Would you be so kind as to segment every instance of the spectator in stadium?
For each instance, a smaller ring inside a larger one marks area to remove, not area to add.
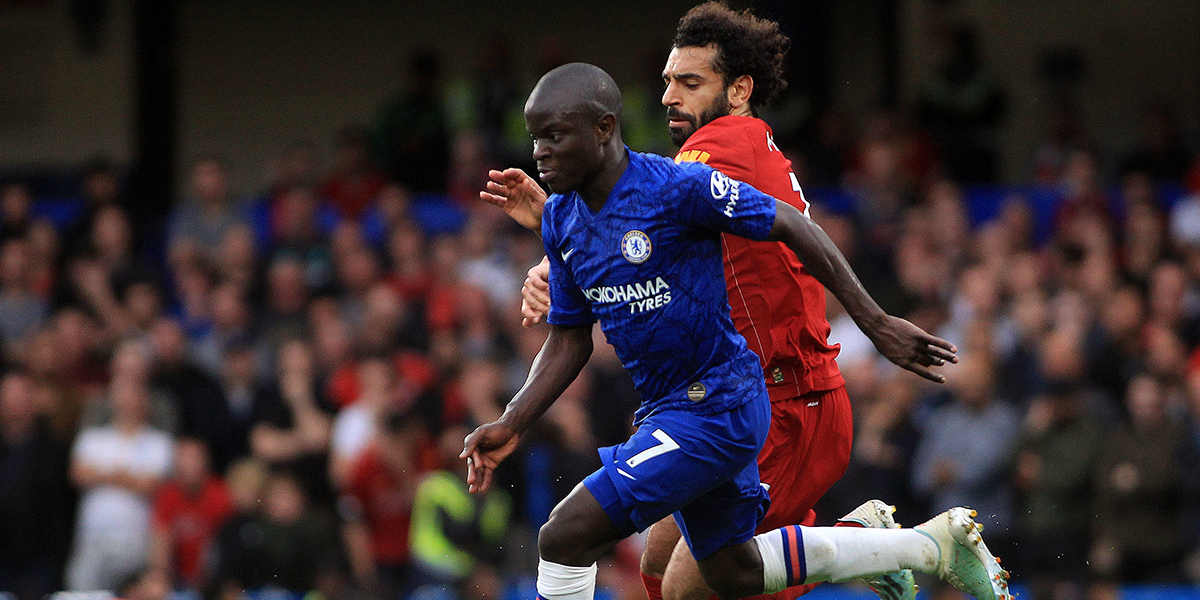
[[[44,299],[48,299],[56,285],[60,275],[58,271],[58,264],[60,257],[60,237],[53,225],[44,220],[38,220],[32,224],[26,238],[29,244],[30,277],[31,287],[35,294]]]
[[[263,342],[273,351],[288,339],[305,336],[307,329],[306,311],[311,293],[306,281],[303,262],[293,256],[286,255],[273,258],[268,264],[266,273],[265,304],[259,315],[257,332]]]
[[[338,304],[336,312],[346,319],[350,326],[356,329],[361,328],[366,308],[366,298],[375,284],[381,280],[381,267],[379,259],[371,249],[364,245],[360,244],[335,255],[334,264],[337,276]]]
[[[378,194],[374,202],[361,217],[359,222],[363,228],[364,235],[374,248],[385,249],[391,234],[413,218],[410,210],[411,200],[407,189],[398,183],[392,182],[384,186]]]
[[[39,414],[34,382],[26,371],[12,370],[0,377],[0,590],[12,591],[18,600],[37,600],[58,589],[61,582],[61,570],[69,547],[71,494],[66,477],[67,446],[55,437],[43,415]]]
[[[228,231],[238,226],[246,218],[246,206],[230,197],[226,163],[216,156],[203,156],[194,163],[191,176],[192,191],[188,198],[178,204],[170,213],[167,233],[168,257],[171,264],[176,265],[199,258],[207,259],[212,256]]]
[[[238,340],[249,339],[253,336],[253,313],[244,288],[236,283],[225,281],[216,284],[209,295],[210,302],[211,326],[205,329],[196,336],[187,347],[190,361],[213,377],[220,377],[224,361],[224,349]]]
[[[226,473],[225,480],[230,502],[231,514],[217,533],[212,546],[212,577],[209,587],[203,591],[209,596],[219,598],[240,598],[249,581],[257,576],[258,565],[251,562],[250,545],[259,535],[259,514],[262,507],[262,493],[268,472],[263,463],[247,456],[232,463]]]
[[[1090,146],[1086,133],[1083,131],[1077,105],[1066,99],[1058,99],[1048,108],[1045,115],[1045,132],[1033,155],[1032,173],[1030,178],[1033,183],[1040,185],[1052,185],[1059,181],[1063,173],[1067,156],[1072,150]]]
[[[187,344],[181,328],[173,319],[163,318],[152,328],[152,341],[155,357],[155,368],[152,376],[156,386],[171,395],[180,415],[180,430],[184,435],[196,438],[204,443],[213,466],[222,473],[232,461],[249,454],[248,437],[253,415],[254,366],[253,353],[238,340],[231,340],[223,350],[220,372],[215,376],[196,365],[187,355]]]
[[[450,159],[450,136],[442,101],[440,81],[441,71],[441,60],[432,50],[421,50],[409,60],[406,89],[385,105],[381,111],[373,135],[373,145],[376,161],[392,178],[416,193],[442,191],[445,187]]]
[[[335,486],[339,488],[346,484],[355,467],[366,451],[378,441],[382,419],[393,411],[407,408],[415,399],[413,385],[407,391],[399,380],[390,356],[385,355],[366,356],[357,363],[357,384],[358,396],[351,404],[341,409],[333,421],[330,443],[330,455],[329,472]]]
[[[257,592],[280,589],[301,596],[316,589],[326,577],[339,570],[342,559],[342,548],[333,522],[327,515],[313,508],[300,480],[286,469],[274,469],[268,473],[262,487],[260,510],[235,517],[221,536],[218,589]]]
[[[33,197],[28,187],[21,183],[9,183],[0,188],[0,241],[24,237],[29,230],[32,220],[32,211]]]
[[[1060,244],[1084,244],[1087,240],[1082,237],[1086,232],[1080,230],[1081,226],[1090,225],[1093,220],[1106,230],[1112,231],[1114,220],[1109,199],[1103,188],[1099,158],[1094,150],[1087,148],[1077,148],[1068,153],[1061,178],[1058,183],[1058,193],[1060,197],[1055,208],[1052,226],[1055,241]]]
[[[1187,475],[1198,467],[1182,426],[1168,417],[1163,383],[1151,375],[1141,374],[1130,381],[1125,398],[1130,420],[1105,439],[1101,456],[1095,471],[1096,501],[1096,535],[1090,556],[1092,569],[1104,579],[1125,582],[1179,582],[1182,577],[1180,562],[1189,545],[1183,526]]]
[[[413,563],[415,587],[448,588],[452,590],[466,580],[478,565],[497,564],[503,555],[504,542],[511,514],[511,502],[506,492],[493,488],[481,496],[471,497],[465,484],[466,466],[457,456],[467,430],[460,426],[451,426],[442,431],[437,442],[442,469],[429,473],[418,485],[413,505],[410,550]]]
[[[171,433],[178,431],[180,418],[178,407],[174,397],[168,391],[154,386],[151,378],[153,366],[151,350],[143,340],[128,339],[117,344],[109,363],[110,383],[103,392],[87,399],[82,416],[83,427],[106,425],[114,420],[116,409],[115,395],[126,386],[133,386],[143,394],[147,403],[149,424],[160,431]]]
[[[294,187],[282,192],[272,207],[269,215],[270,231],[265,243],[268,260],[273,261],[281,257],[288,257],[299,262],[303,269],[305,283],[311,291],[326,291],[333,283],[333,268],[328,236],[336,222],[336,216],[329,214],[330,207],[322,202],[310,187]]]
[[[266,385],[259,388],[254,397],[254,424],[250,432],[250,444],[253,455],[270,466],[291,470],[303,485],[305,498],[322,506],[332,506],[333,494],[326,472],[333,409],[316,379],[310,343],[303,339],[293,338],[283,343],[279,348],[275,374]]]
[[[253,231],[248,224],[241,224],[229,230],[224,236],[212,266],[220,283],[238,286],[248,295],[256,295],[260,292],[259,267],[260,251],[256,244]]]
[[[93,228],[93,222],[100,211],[111,206],[124,207],[124,200],[119,168],[108,159],[100,157],[92,160],[84,167],[80,188],[80,197],[82,204],[78,216],[63,230],[63,239],[68,240],[68,255],[77,254],[78,249],[77,245],[86,240],[88,234]]]
[[[1092,472],[1103,448],[1105,437],[1104,424],[1087,409],[1080,380],[1071,378],[1055,378],[1048,383],[1046,392],[1035,399],[1026,414],[1014,472],[1014,482],[1020,493],[1017,528],[1019,572],[1030,581],[1035,600],[1063,600],[1082,597],[1089,575],[1086,563],[1091,545],[1093,487]]]
[[[129,217],[122,208],[111,206],[98,211],[93,221],[93,227],[86,242],[80,246],[81,253],[67,259],[64,275],[56,295],[56,306],[72,305],[81,307],[97,316],[108,337],[114,338],[135,333],[136,324],[122,301],[123,293],[134,283],[155,281],[155,273],[153,268],[141,260],[138,254]]]
[[[48,306],[44,298],[37,296],[32,287],[29,243],[23,238],[11,238],[0,243],[0,339],[3,343],[3,355],[10,360],[15,359],[25,347],[25,342],[47,318]]]
[[[1167,219],[1153,179],[1146,172],[1134,171],[1123,176],[1123,197],[1126,213],[1122,234],[1121,265],[1125,273],[1136,282],[1145,285],[1155,265],[1165,257],[1167,249]]]
[[[913,456],[912,483],[915,492],[930,501],[930,511],[936,512],[954,506],[970,506],[978,510],[982,522],[997,529],[991,536],[994,545],[1011,537],[1014,523],[1012,490],[1006,476],[1020,432],[1020,415],[1006,399],[998,398],[990,348],[977,340],[989,333],[985,331],[977,331],[968,339],[973,351],[963,355],[959,366],[946,377],[953,397],[951,402],[931,412],[920,427],[921,438]]]
[[[112,387],[113,420],[111,425],[83,429],[76,441],[71,457],[70,476],[81,494],[72,555],[66,573],[66,588],[77,591],[112,590],[127,577],[145,567],[149,553],[151,533],[151,501],[156,490],[169,474],[174,443],[168,435],[149,426],[146,388],[133,381],[117,380]]]
[[[371,163],[370,154],[369,133],[357,127],[346,127],[338,133],[335,140],[334,165],[321,186],[321,194],[346,219],[357,220],[367,211],[387,183],[387,176]]]
[[[429,255],[427,240],[420,228],[410,221],[402,220],[391,228],[387,238],[387,255],[390,266],[388,281],[406,301],[423,305],[426,294],[432,279],[432,268],[429,263]]]
[[[834,485],[818,507],[824,510],[818,514],[845,514],[857,507],[864,497],[886,497],[899,514],[929,514],[923,500],[914,496],[909,484],[913,456],[920,439],[913,413],[917,401],[918,385],[898,372],[880,382],[878,392],[855,398],[855,421],[858,426],[849,467],[841,480]]]
[[[149,561],[151,567],[173,575],[172,579],[185,589],[204,590],[210,576],[209,549],[218,531],[232,513],[232,506],[224,482],[211,471],[207,449],[202,441],[194,438],[177,439],[173,475],[156,493],[152,518],[154,530]]]
[[[1101,391],[1114,403],[1123,396],[1130,380],[1136,375],[1141,367],[1145,350],[1145,303],[1140,293],[1131,286],[1122,286],[1110,294],[1103,306],[1099,308],[1099,317],[1089,328],[1083,341],[1086,361],[1086,376],[1092,387]],[[1046,360],[1062,362],[1065,356],[1062,349],[1055,350],[1047,347]],[[1069,377],[1079,377],[1085,373],[1068,373]]]
[[[999,176],[996,130],[1006,111],[1004,93],[984,67],[975,30],[960,24],[947,33],[942,64],[922,86],[919,96],[918,117],[937,142],[949,173],[956,181],[974,183],[994,181]]]
[[[1187,299],[1189,288],[1195,286],[1197,282],[1189,281],[1189,275],[1179,263],[1164,261],[1157,265],[1151,275],[1146,295],[1148,311],[1147,320],[1166,329],[1180,332],[1188,347],[1194,347],[1200,343],[1200,309],[1188,306]]]
[[[1152,98],[1143,109],[1139,129],[1141,138],[1125,157],[1122,162],[1122,172],[1143,171],[1156,180],[1181,180],[1187,170],[1191,156],[1184,142],[1184,137],[1174,108],[1165,98]]]
[[[419,451],[428,436],[425,424],[419,413],[410,409],[391,409],[379,416],[380,426],[373,443],[355,460],[348,473],[339,503],[339,513],[343,520],[342,533],[354,575],[360,586],[387,597],[401,596],[410,587],[409,550],[409,531],[416,488],[422,469]]]

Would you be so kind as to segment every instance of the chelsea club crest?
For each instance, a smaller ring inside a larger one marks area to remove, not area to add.
[[[652,248],[651,242],[647,235],[641,231],[637,230],[633,230],[626,233],[623,238],[621,246],[623,255],[625,259],[634,264],[640,264],[644,262],[649,258]]]

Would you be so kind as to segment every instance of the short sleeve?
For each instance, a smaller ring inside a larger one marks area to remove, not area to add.
[[[773,227],[776,211],[774,198],[757,190],[748,184],[731,178],[720,172],[701,164],[684,164],[679,166],[682,180],[678,188],[682,194],[680,215],[691,224],[755,240],[765,240]]]
[[[549,263],[549,281],[551,305],[547,318],[547,322],[554,325],[573,326],[590,324],[596,321],[588,301],[571,276],[566,263],[575,249],[562,247],[549,219],[543,219],[543,244]]]

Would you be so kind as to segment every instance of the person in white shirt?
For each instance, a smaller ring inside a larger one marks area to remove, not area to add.
[[[110,425],[85,429],[81,432],[72,451],[70,477],[81,493],[73,552],[66,571],[66,585],[71,591],[112,590],[124,580],[144,567],[148,558],[151,530],[150,516],[153,491],[167,478],[172,462],[173,442],[170,436],[148,425],[148,392],[143,381],[119,379],[111,385],[110,394],[113,407],[113,419]]]

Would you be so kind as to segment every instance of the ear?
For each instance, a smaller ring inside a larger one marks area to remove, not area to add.
[[[617,122],[616,116],[612,113],[604,113],[597,121],[595,125],[598,143],[601,145],[607,145],[611,140],[615,134]]]
[[[727,88],[727,97],[731,110],[736,110],[748,105],[754,88],[754,82],[751,76],[747,75],[742,75],[733,81]]]

